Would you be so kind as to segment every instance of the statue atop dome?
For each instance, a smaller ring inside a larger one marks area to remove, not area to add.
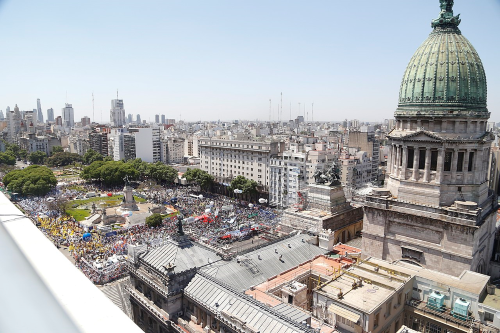
[[[438,18],[433,20],[431,24],[432,28],[440,27],[449,28],[456,28],[461,23],[460,14],[456,16],[453,15],[453,10],[454,0],[440,0],[440,5],[441,11]]]
[[[453,12],[453,10],[454,0],[440,0],[440,6],[442,10],[442,11],[449,12]]]

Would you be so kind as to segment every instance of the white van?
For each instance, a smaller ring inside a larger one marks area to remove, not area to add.
[[[96,193],[94,192],[88,192],[86,195],[87,199],[88,198],[96,197]]]

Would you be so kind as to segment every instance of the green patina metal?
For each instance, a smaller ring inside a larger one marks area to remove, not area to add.
[[[406,113],[418,109],[418,113],[427,112],[445,113],[450,109],[460,111],[468,110],[483,114],[488,113],[486,106],[487,98],[487,84],[485,72],[479,55],[472,45],[462,34],[458,27],[461,21],[459,17],[453,15],[454,0],[440,0],[441,12],[439,17],[432,21],[433,30],[428,38],[417,50],[411,59],[406,70],[401,84],[398,110],[396,114]]]
[[[433,28],[440,27],[458,27],[461,21],[459,17],[461,15],[453,16],[453,10],[454,0],[440,0],[440,5],[441,9],[440,16],[432,21],[431,25]]]

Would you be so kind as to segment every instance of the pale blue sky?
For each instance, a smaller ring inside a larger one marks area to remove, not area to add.
[[[73,104],[77,120],[86,114],[92,118],[92,91],[95,96],[95,120],[109,121],[110,100],[116,97],[116,88],[124,100],[126,113],[141,114],[143,119],[154,119],[154,113],[164,113],[169,118],[190,120],[269,119],[269,99],[272,99],[272,118],[276,119],[280,95],[283,91],[283,120],[289,120],[291,103],[293,119],[299,114],[299,102],[309,113],[314,102],[314,119],[327,121],[347,119],[378,121],[392,117],[397,105],[399,87],[406,65],[415,51],[431,32],[430,21],[439,15],[439,0],[398,1],[282,0],[200,0],[196,1],[60,0],[0,0],[0,38],[3,46],[0,56],[2,67],[0,82],[0,110],[17,105],[26,110],[36,108],[36,99],[41,98],[43,111],[52,106],[58,116],[66,101]],[[500,121],[500,0],[455,0],[455,14],[461,13],[463,34],[472,42],[482,59],[488,79],[488,105],[494,121]]]

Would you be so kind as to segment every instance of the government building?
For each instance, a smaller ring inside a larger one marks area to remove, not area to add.
[[[376,190],[367,199],[364,215],[363,243],[362,248],[364,254],[388,261],[402,260],[423,267],[458,276],[466,269],[485,274],[489,273],[489,262],[492,254],[496,221],[497,197],[488,187],[488,176],[489,159],[492,136],[487,130],[487,123],[490,116],[487,107],[487,88],[485,72],[478,53],[458,28],[461,19],[453,14],[453,0],[441,0],[441,12],[438,18],[432,21],[433,30],[427,39],[417,50],[408,64],[401,83],[398,108],[395,113],[396,126],[389,134],[390,153],[387,164],[386,189]]]

